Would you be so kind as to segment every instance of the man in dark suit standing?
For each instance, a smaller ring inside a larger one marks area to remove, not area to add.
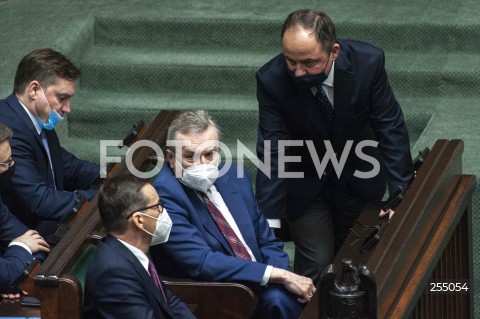
[[[0,243],[2,243],[0,258],[0,292],[2,297],[11,299],[20,297],[17,289],[14,285],[15,280],[20,276],[27,266],[34,258],[33,254],[40,252],[49,252],[49,246],[39,234],[37,231],[27,229],[8,209],[3,203],[0,195]],[[15,163],[12,159],[12,155],[9,141],[12,135],[11,130],[6,126],[0,123],[0,192],[9,186],[11,177],[15,168]],[[6,243],[6,247],[2,246]]]
[[[99,166],[79,159],[69,152],[62,148],[54,128],[57,123],[63,119],[64,114],[69,113],[71,108],[70,101],[75,92],[75,81],[79,75],[79,70],[63,55],[51,49],[38,49],[25,56],[18,65],[14,83],[14,92],[4,100],[0,100],[0,122],[8,125],[14,133],[11,143],[16,164],[16,170],[11,182],[11,186],[4,195],[5,203],[15,215],[29,227],[37,230],[44,236],[54,232],[60,219],[72,210],[77,199],[82,195],[87,199],[93,198],[97,190],[91,188],[99,178]]]
[[[96,255],[87,270],[85,284],[85,318],[146,318],[150,319],[183,318],[191,319],[195,317],[187,307],[167,289],[160,280],[155,268],[147,255],[150,246],[159,244],[168,240],[172,224],[170,217],[156,191],[149,183],[131,175],[118,175],[105,182],[100,191],[98,199],[98,205],[102,223],[109,235],[98,243]]]
[[[258,310],[255,319],[282,318],[289,319],[298,318],[306,301],[310,300],[315,290],[311,279],[297,275],[287,270],[289,265],[288,255],[283,251],[283,243],[277,240],[269,228],[266,220],[259,210],[253,192],[251,182],[243,169],[237,166],[219,165],[219,143],[220,132],[216,124],[204,110],[182,113],[171,124],[168,131],[168,141],[178,143],[167,148],[168,165],[164,165],[152,184],[163,199],[172,217],[173,223],[172,233],[168,243],[152,248],[152,257],[163,275],[177,277],[189,277],[202,280],[244,282],[254,290],[259,298]]]
[[[296,247],[295,260],[295,272],[316,279],[324,267],[331,263],[335,253],[343,242],[351,226],[368,200],[380,200],[384,195],[386,183],[391,193],[411,180],[413,171],[408,134],[401,109],[394,95],[387,78],[383,51],[367,43],[349,40],[337,40],[334,25],[326,13],[307,10],[300,10],[290,14],[284,23],[282,31],[282,43],[283,53],[275,57],[257,71],[257,97],[259,104],[259,128],[257,146],[257,156],[263,161],[271,148],[271,170],[259,170],[256,182],[257,197],[263,213],[270,219],[286,219]],[[380,212],[382,217],[393,212]]]

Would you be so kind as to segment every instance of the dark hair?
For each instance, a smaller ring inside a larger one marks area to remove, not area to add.
[[[71,81],[76,80],[80,74],[80,70],[62,54],[49,48],[45,48],[35,50],[26,55],[20,62],[17,68],[14,83],[14,89],[15,93],[22,94],[29,82],[36,80],[45,88],[55,83],[60,78]]]
[[[282,40],[285,32],[289,29],[299,26],[306,30],[313,30],[317,36],[317,38],[320,43],[327,52],[331,50],[336,42],[337,41],[335,27],[329,16],[325,13],[305,9],[293,12],[289,14],[284,23],[282,29],[281,36]]]
[[[9,141],[11,138],[13,134],[11,129],[4,124],[2,123],[0,123],[0,143],[4,142],[5,141]]]
[[[142,189],[148,182],[129,174],[120,174],[106,180],[101,188],[99,192],[98,205],[102,222],[107,232],[116,232],[120,234],[124,233],[127,226],[127,222],[126,218],[128,214],[135,210],[148,205],[148,201]]]

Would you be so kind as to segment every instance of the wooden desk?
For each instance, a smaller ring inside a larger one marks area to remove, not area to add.
[[[355,265],[363,264],[375,275],[377,289],[377,317],[382,319],[415,318],[473,318],[472,261],[471,210],[471,199],[476,183],[475,176],[462,175],[462,162],[463,142],[459,140],[439,140],[433,147],[404,198],[396,209],[388,227],[376,246],[362,255],[359,250],[363,240],[350,233],[333,262],[338,273],[341,269],[341,258],[351,258]],[[312,319],[323,318],[321,305],[317,292],[302,314],[301,319]],[[430,292],[431,283],[443,283],[466,283],[469,291],[448,292]],[[375,225],[379,223],[378,214],[378,205],[370,205],[363,210],[358,220],[365,225]]]
[[[2,300],[0,303],[0,316],[9,317],[7,316],[14,317],[27,317],[40,318],[40,307],[22,306],[19,301]]]

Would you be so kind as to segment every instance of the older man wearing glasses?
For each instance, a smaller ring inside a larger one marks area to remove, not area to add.
[[[195,318],[186,305],[165,288],[147,254],[150,246],[159,244],[168,240],[172,224],[170,218],[154,188],[147,182],[130,175],[118,175],[106,181],[99,192],[98,205],[101,218],[104,227],[108,234],[97,246],[97,252],[86,273],[85,302],[85,318]]]

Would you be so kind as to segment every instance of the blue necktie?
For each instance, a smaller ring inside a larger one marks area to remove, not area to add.
[[[334,113],[332,105],[328,99],[328,98],[325,92],[322,87],[323,86],[319,86],[318,88],[317,86],[317,92],[315,95],[319,103],[320,110],[327,126],[327,130],[329,134],[329,138],[331,139],[333,138],[334,118]]]
[[[54,186],[55,190],[56,189],[55,178],[55,176],[52,163],[51,156],[47,139],[46,135],[45,130],[42,129],[41,134],[41,139],[47,153],[52,174]]]

